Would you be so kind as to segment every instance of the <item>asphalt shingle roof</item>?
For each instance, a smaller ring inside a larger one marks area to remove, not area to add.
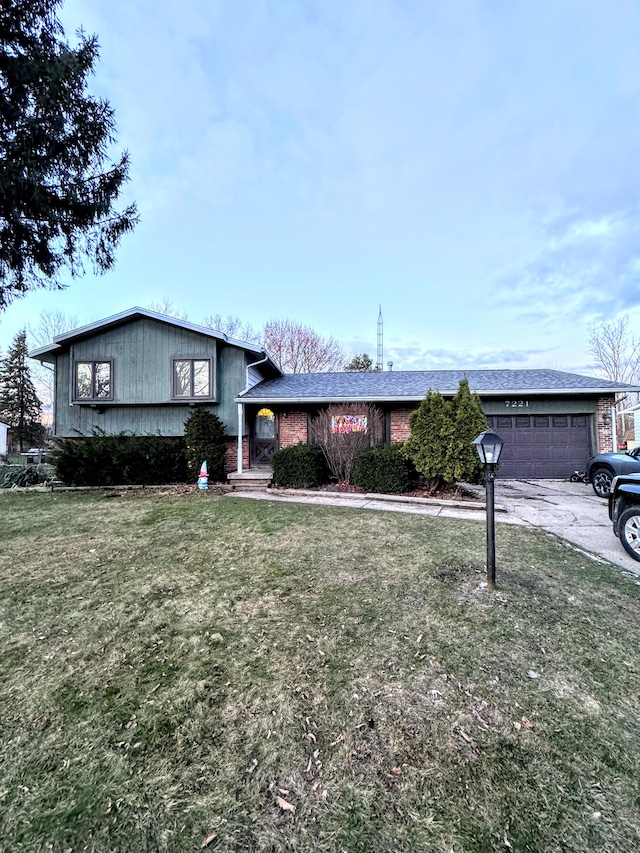
[[[483,396],[522,392],[552,394],[640,391],[640,387],[608,380],[548,369],[526,370],[459,370],[356,372],[307,374],[290,374],[262,382],[254,386],[239,399],[261,401],[313,401],[374,400],[422,399],[429,390],[437,391],[446,396],[455,394],[462,379],[467,377],[471,391]]]

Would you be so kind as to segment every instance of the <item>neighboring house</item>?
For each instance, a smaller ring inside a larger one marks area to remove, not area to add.
[[[184,422],[195,406],[204,406],[221,419],[230,438],[230,468],[234,468],[238,409],[234,399],[245,388],[258,381],[280,375],[279,370],[260,346],[232,340],[222,333],[140,308],[132,309],[55,337],[52,343],[31,352],[31,357],[54,366],[55,378],[53,437],[72,437],[91,434],[96,429],[112,434],[123,432],[169,436],[184,435]]]
[[[3,458],[7,456],[8,446],[8,433],[9,427],[7,424],[0,422],[0,458]]]
[[[553,370],[471,370],[306,374],[283,375],[268,354],[258,346],[230,339],[224,334],[140,308],[136,308],[56,337],[51,344],[33,351],[30,356],[55,366],[54,437],[89,435],[97,428],[109,433],[130,432],[140,434],[183,435],[185,420],[194,406],[205,406],[222,419],[229,437],[227,471],[240,473],[253,468],[268,468],[274,450],[310,440],[309,422],[319,409],[331,406],[337,415],[342,404],[374,403],[384,415],[388,442],[404,441],[409,435],[409,417],[430,389],[452,398],[462,378],[468,378],[471,391],[478,394],[490,425],[505,441],[500,474],[507,477],[563,478],[583,469],[591,452],[612,450],[612,407],[615,394],[640,390],[634,386]]]

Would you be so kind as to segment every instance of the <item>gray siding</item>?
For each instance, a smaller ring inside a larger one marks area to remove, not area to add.
[[[172,358],[212,357],[215,402],[205,405],[223,421],[229,435],[237,434],[237,410],[234,398],[245,385],[245,354],[243,349],[228,345],[193,331],[167,325],[149,318],[140,318],[75,342],[68,352],[58,353],[56,361],[56,397],[54,431],[57,436],[64,437],[90,433],[96,427],[108,433],[130,432],[141,434],[183,435],[185,421],[192,408],[189,403],[171,401]],[[76,361],[111,360],[113,364],[113,400],[96,405],[72,402],[73,365]]]

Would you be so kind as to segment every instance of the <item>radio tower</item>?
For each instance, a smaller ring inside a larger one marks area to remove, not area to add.
[[[377,326],[377,360],[375,368],[376,371],[383,371],[383,318],[380,304]]]

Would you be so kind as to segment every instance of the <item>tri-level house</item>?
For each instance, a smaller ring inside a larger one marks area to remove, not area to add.
[[[500,473],[502,477],[565,478],[575,470],[585,470],[589,454],[613,449],[615,418],[611,411],[616,394],[640,390],[634,386],[555,370],[477,370],[357,372],[285,375],[261,346],[231,339],[219,332],[141,308],[134,308],[56,337],[51,344],[33,351],[30,356],[53,366],[55,372],[54,435],[59,438],[91,434],[96,427],[108,433],[129,432],[139,434],[182,435],[186,418],[194,406],[205,406],[221,418],[229,437],[226,468],[233,479],[255,470],[268,471],[271,456],[276,449],[311,440],[309,423],[319,410],[329,407],[339,420],[340,408],[348,404],[374,404],[384,416],[386,441],[403,441],[409,436],[409,417],[430,389],[453,397],[462,378],[468,379],[471,391],[478,394],[489,424],[505,441]]]

